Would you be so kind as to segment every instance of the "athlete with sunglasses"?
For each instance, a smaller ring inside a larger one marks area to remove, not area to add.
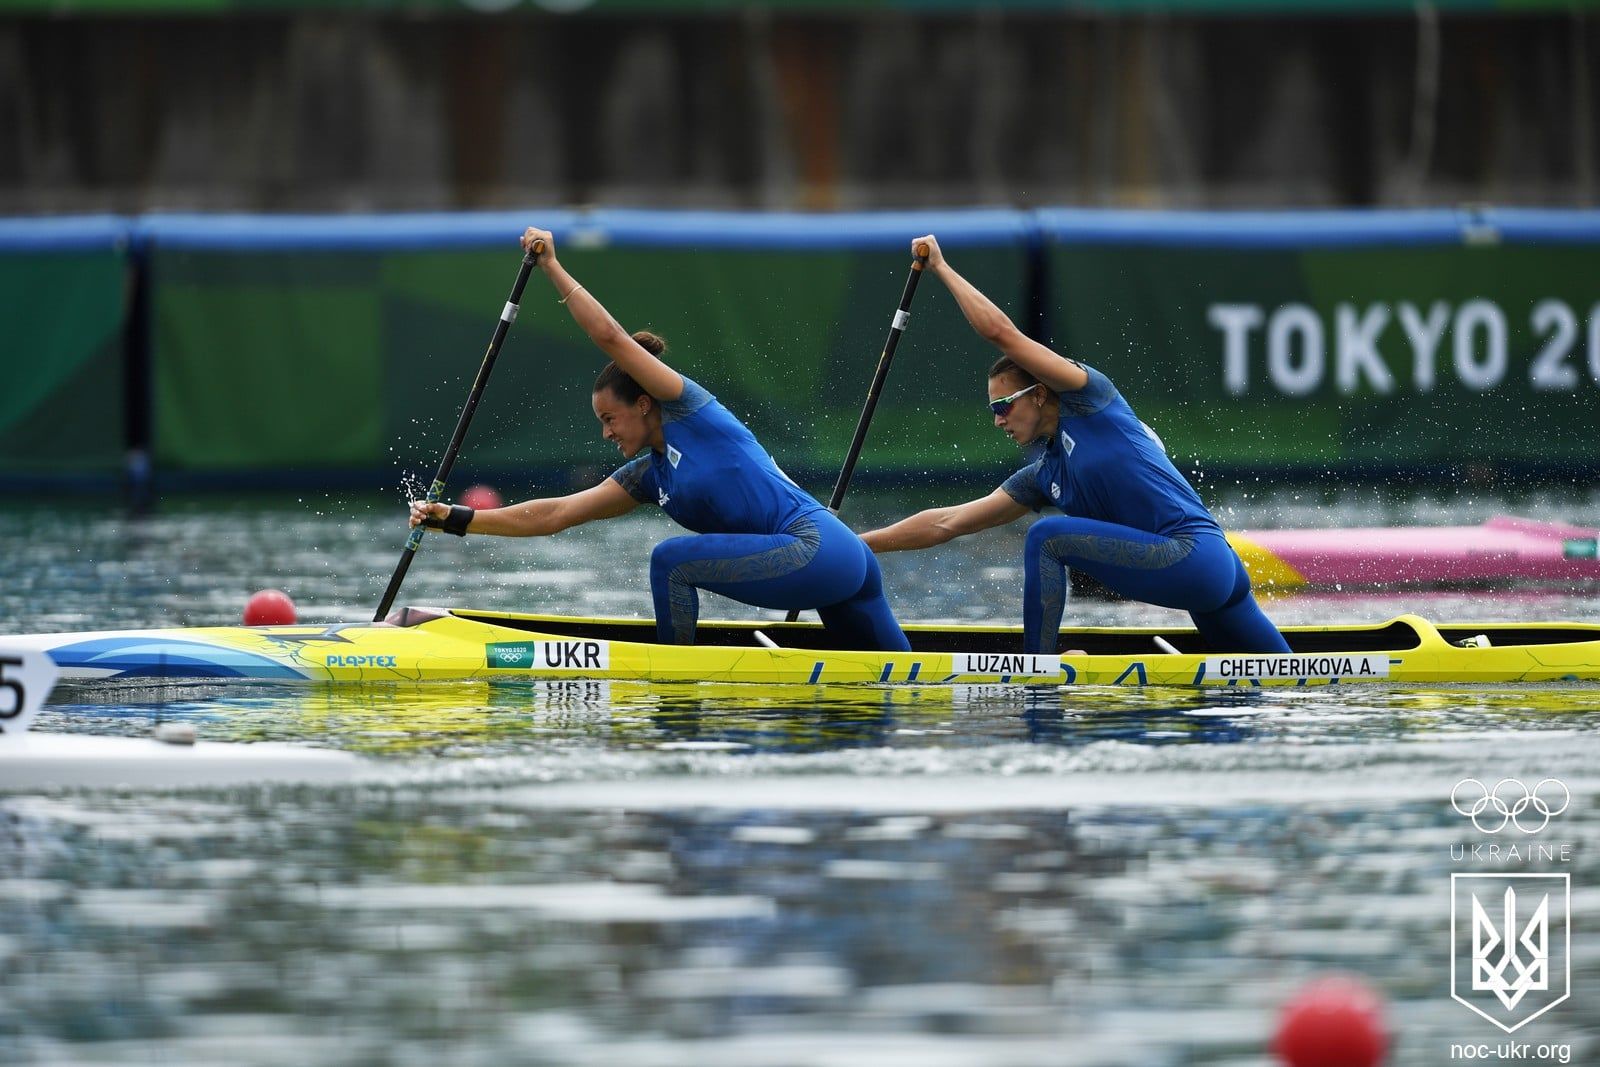
[[[1029,512],[1052,506],[1065,514],[1042,518],[1029,529],[1024,552],[1024,651],[1056,654],[1067,589],[1066,569],[1082,570],[1124,597],[1189,612],[1209,650],[1217,652],[1289,652],[1288,644],[1255,602],[1247,573],[1212,515],[1166,455],[1162,444],[1101,372],[1060,355],[1025,336],[997,306],[949,266],[931,234],[912,243],[930,247],[927,268],[942,279],[976,332],[1003,353],[988,371],[989,406],[996,426],[1024,448],[1042,447],[1042,454],[986,496],[954,506],[926,510],[862,536],[874,553],[922,548],[1014,521]]]

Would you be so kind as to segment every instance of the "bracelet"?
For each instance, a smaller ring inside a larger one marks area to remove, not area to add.
[[[441,520],[430,515],[422,520],[422,525],[431,529],[436,529],[451,534],[464,537],[475,515],[475,509],[462,505],[451,505],[449,515]]]
[[[579,291],[585,288],[583,284],[577,284],[570,290],[565,297],[561,298],[558,302],[563,305],[567,304],[568,300]]]

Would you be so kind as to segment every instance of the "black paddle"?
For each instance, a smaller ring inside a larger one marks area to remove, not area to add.
[[[835,514],[839,512],[867,434],[880,395],[887,377],[897,345],[909,320],[909,309],[930,250],[926,244],[918,244],[915,254],[896,313],[892,320],[889,334],[881,355],[840,474],[830,497],[828,509]],[[799,609],[789,610],[786,621],[793,622],[799,618]]]
[[[523,291],[540,254],[544,252],[544,241],[536,240],[532,251],[525,254],[509,298],[498,321],[484,358],[446,450],[425,498],[427,504],[437,502],[441,497],[463,443],[468,427],[483,393],[506,334],[517,316]],[[401,556],[373,618],[375,622],[385,620],[425,533],[425,528],[419,524],[411,530]]]

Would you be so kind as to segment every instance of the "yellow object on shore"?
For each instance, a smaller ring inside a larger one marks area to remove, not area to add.
[[[1302,588],[1310,583],[1298,570],[1267,548],[1236,534],[1229,533],[1226,539],[1239,556],[1250,577],[1252,587],[1258,592]]]

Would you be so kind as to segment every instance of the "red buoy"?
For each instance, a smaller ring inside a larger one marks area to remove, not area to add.
[[[476,511],[498,508],[503,506],[503,500],[499,493],[492,487],[484,484],[477,484],[468,488],[462,493],[457,502]]]
[[[248,600],[243,613],[243,623],[248,626],[281,625],[294,624],[297,620],[297,613],[294,603],[286,593],[275,589],[264,589],[253,593]]]
[[[1332,974],[1309,982],[1284,1006],[1273,1043],[1273,1050],[1286,1067],[1377,1067],[1384,1059],[1390,1042],[1382,998],[1358,978]]]

